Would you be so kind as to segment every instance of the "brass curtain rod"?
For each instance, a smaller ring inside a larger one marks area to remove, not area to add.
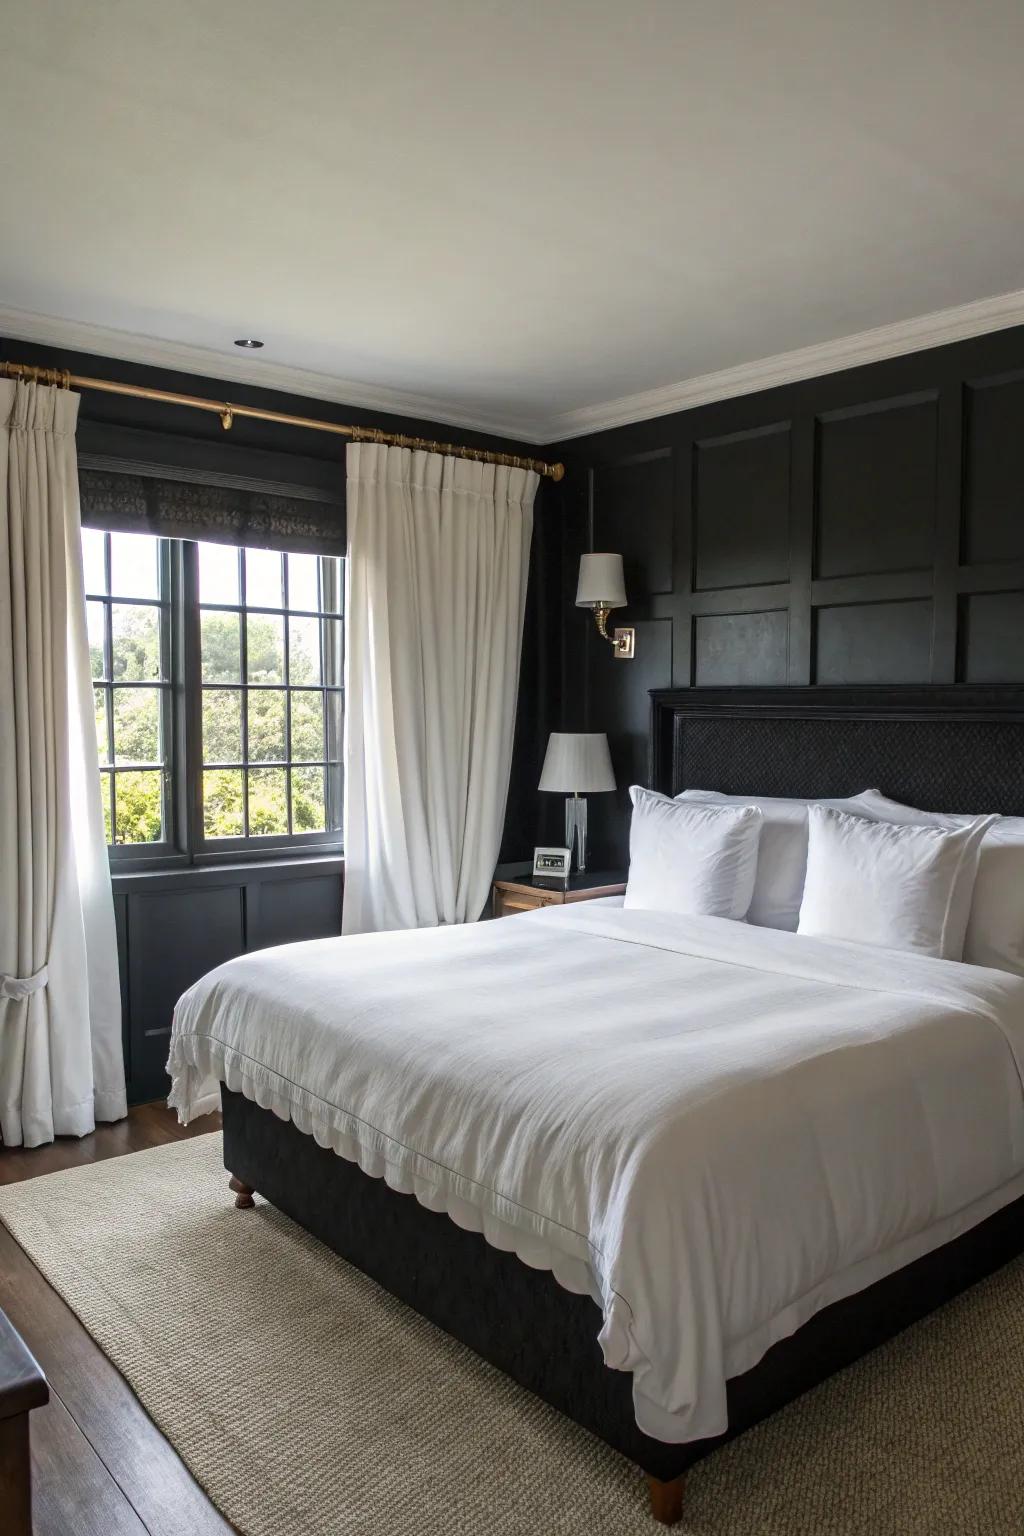
[[[68,371],[0,361],[0,375],[65,388],[85,389],[176,405],[217,414],[225,431],[230,430],[235,418],[240,417],[330,433],[355,440],[428,451],[477,461],[530,470],[558,482],[565,476],[562,464],[386,432],[373,427],[336,424],[318,419],[247,406],[215,401],[200,397],[73,374]]]

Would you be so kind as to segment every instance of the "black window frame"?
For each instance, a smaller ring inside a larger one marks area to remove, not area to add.
[[[201,659],[201,608],[238,611],[241,637],[240,682],[219,685],[231,690],[277,685],[285,692],[285,763],[248,762],[244,737],[242,765],[243,790],[248,769],[304,766],[291,760],[291,690],[306,686],[324,696],[325,819],[329,822],[335,812],[340,823],[344,800],[344,778],[340,759],[345,703],[343,668],[344,640],[344,559],[334,554],[315,558],[339,561],[338,611],[324,611],[323,564],[318,571],[319,611],[245,606],[244,561],[244,546],[231,545],[239,559],[239,604],[199,603],[199,540],[157,536],[160,595],[157,600],[122,599],[161,607],[162,682],[115,685],[110,679],[111,604],[119,599],[110,592],[110,531],[95,529],[105,535],[104,553],[108,593],[98,598],[106,604],[104,632],[104,679],[93,679],[93,687],[145,686],[162,688],[161,737],[165,759],[163,797],[164,839],[150,843],[107,843],[111,869],[120,874],[151,870],[342,855],[344,838],[340,826],[320,832],[294,832],[209,839],[204,834],[202,715],[204,687]],[[328,683],[322,624],[320,685],[289,685],[289,615],[329,620],[339,626],[338,684]],[[246,615],[251,612],[281,616],[285,651],[284,680],[280,685],[250,684],[245,675]],[[334,693],[340,698],[338,758],[335,766],[328,750],[328,695]],[[283,557],[283,605],[287,604],[288,563],[284,551],[274,551]],[[112,730],[112,708],[107,705],[108,731]],[[291,819],[291,793],[288,779],[288,806]],[[102,773],[118,771],[114,763]]]

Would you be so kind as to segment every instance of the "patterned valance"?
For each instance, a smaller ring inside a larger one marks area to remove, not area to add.
[[[188,471],[169,466],[122,467],[115,461],[86,453],[79,456],[79,477],[83,525],[111,530],[269,548],[300,553],[345,554],[345,512],[341,496],[330,501],[307,487],[247,480],[210,471]]]

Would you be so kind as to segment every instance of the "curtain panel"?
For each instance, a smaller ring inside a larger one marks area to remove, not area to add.
[[[0,1127],[5,1145],[37,1145],[62,1134],[79,1136],[126,1114],[119,980],[113,905],[101,806],[84,598],[75,440],[79,397],[66,391],[0,379],[0,929]]]
[[[534,503],[539,477],[533,472],[382,445],[353,444],[348,447],[346,602],[345,881],[343,933],[476,921],[487,900],[500,844],[510,772]]]

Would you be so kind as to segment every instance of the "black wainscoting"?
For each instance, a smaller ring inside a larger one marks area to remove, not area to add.
[[[120,955],[125,1059],[131,1103],[164,1096],[169,1085],[165,1070],[173,1009],[180,995],[210,969],[240,954],[277,944],[337,935],[340,931],[343,888],[343,859],[336,857],[293,859],[114,876],[114,898]]]
[[[546,451],[568,464],[563,546],[563,728],[608,730],[620,788],[615,796],[594,796],[591,808],[595,859],[612,864],[624,862],[628,822],[625,786],[645,777],[650,688],[1020,683],[1024,673],[1024,330],[1017,328],[566,442]],[[623,552],[630,606],[620,620],[637,626],[637,661],[618,663],[594,633],[591,619],[571,607],[575,564],[582,547]]]

